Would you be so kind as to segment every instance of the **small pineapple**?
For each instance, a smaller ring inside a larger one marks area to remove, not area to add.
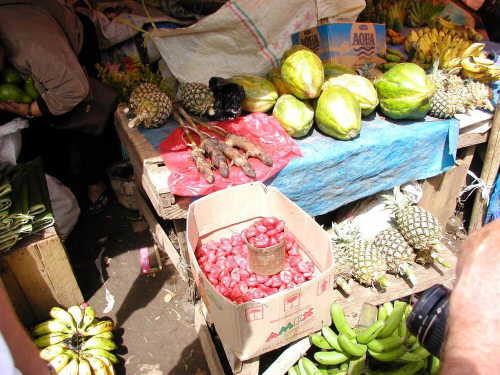
[[[412,285],[416,285],[416,277],[412,265],[414,257],[414,253],[413,250],[398,230],[394,228],[391,228],[381,231],[374,239],[372,244],[380,250],[384,254],[388,269],[388,272],[406,277]]]
[[[373,246],[371,242],[361,240],[359,230],[352,224],[345,222],[340,224],[334,224],[332,227],[332,233],[331,237],[333,242],[344,251],[345,257],[349,261],[352,266],[352,275],[361,285],[371,286],[376,283],[383,287],[389,285],[385,276],[387,269],[387,265],[385,261],[384,256],[377,248]]]
[[[492,96],[492,92],[491,88],[487,85],[483,83],[472,80],[467,80],[465,84],[466,89],[467,101],[472,107],[484,109],[491,111],[494,111],[494,107],[491,101]]]
[[[192,114],[200,116],[206,113],[212,116],[215,114],[214,107],[214,103],[215,101],[213,93],[208,86],[201,83],[189,82],[181,85],[179,89],[178,95],[185,109]]]
[[[394,217],[394,221],[398,229],[410,246],[417,252],[417,256],[422,252],[430,251],[430,258],[445,266],[449,266],[447,262],[438,254],[440,250],[446,249],[440,242],[443,235],[442,230],[436,218],[423,208],[415,205],[399,190],[399,187],[394,187],[394,196],[386,196],[386,205],[393,213]]]
[[[128,125],[132,128],[137,126],[142,123],[144,127],[149,128],[161,126],[168,118],[172,111],[172,103],[169,97],[154,84],[150,83],[143,83],[132,91],[129,100],[131,109],[135,117],[130,120]]]
[[[465,84],[462,78],[457,75],[458,70],[449,71],[439,70],[438,67],[439,60],[436,61],[433,68],[433,73],[428,76],[434,84],[436,89],[434,94],[430,100],[430,115],[437,118],[443,119],[452,118],[455,114],[467,112],[467,98]]]

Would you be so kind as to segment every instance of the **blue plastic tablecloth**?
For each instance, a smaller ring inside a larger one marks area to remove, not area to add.
[[[326,213],[350,202],[416,179],[424,179],[441,173],[454,165],[458,140],[459,124],[457,120],[451,120],[420,122],[403,122],[393,123],[380,118],[364,121],[360,137],[352,141],[339,141],[315,131],[309,136],[298,141],[304,157],[294,159],[272,179],[266,183],[277,188],[312,216]],[[160,144],[176,126],[176,122],[170,121],[164,127],[140,131],[157,150]]]

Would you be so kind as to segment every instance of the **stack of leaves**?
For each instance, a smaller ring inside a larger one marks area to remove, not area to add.
[[[54,219],[50,209],[50,199],[41,164],[38,160],[28,163],[19,165],[15,167],[9,166],[0,167],[0,252],[8,250],[20,240],[32,234],[37,233],[53,225]]]

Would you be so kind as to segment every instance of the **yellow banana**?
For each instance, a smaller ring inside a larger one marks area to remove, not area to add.
[[[468,46],[466,50],[463,52],[462,57],[463,59],[467,58],[471,56],[478,56],[481,52],[484,49],[485,45],[484,43],[472,43],[472,44]]]
[[[49,361],[49,365],[53,368],[56,373],[58,373],[69,363],[70,359],[70,357],[66,354],[62,353],[57,356],[51,360]]]
[[[66,354],[71,358],[69,359],[74,359],[79,357],[77,353],[74,351],[70,349],[68,349],[64,351],[64,354]]]
[[[81,308],[78,306],[70,306],[67,311],[71,314],[75,322],[77,328],[80,327],[81,323],[83,319],[83,314]]]
[[[465,70],[475,73],[482,73],[487,71],[488,69],[486,66],[474,63],[473,58],[471,57],[467,57],[469,58],[462,59],[461,64],[462,68]]]
[[[113,354],[103,349],[95,348],[90,348],[92,349],[88,349],[81,351],[86,355],[90,355],[94,357],[105,358],[106,358],[112,362],[113,364],[118,362],[118,358]]]
[[[65,310],[59,307],[53,307],[50,311],[50,316],[66,325],[69,329],[76,330],[76,324],[71,314],[69,313]]]
[[[58,355],[64,352],[65,348],[65,344],[55,344],[47,347],[41,350],[39,354],[41,358],[47,361],[49,361],[53,359]]]
[[[87,357],[86,359],[88,360],[89,364],[92,369],[94,375],[108,375],[108,373],[107,369],[105,365],[100,359],[92,357]]]
[[[108,371],[108,375],[115,375],[114,365],[106,358],[101,357],[99,358],[106,366]]]
[[[87,327],[83,332],[83,335],[88,336],[92,336],[105,332],[110,331],[113,329],[114,325],[112,321],[108,320],[103,320],[105,321],[100,321]]]
[[[117,346],[112,340],[103,338],[95,337],[96,336],[92,337],[83,344],[81,348],[82,350],[94,348],[98,348],[110,351],[114,350],[118,347]]]
[[[487,58],[476,57],[472,57],[472,61],[477,64],[489,66],[494,64],[494,61]]]
[[[44,335],[50,333],[70,333],[75,332],[70,329],[63,323],[59,320],[53,319],[54,320],[49,320],[39,324],[35,326],[32,330],[32,335],[35,337]]]
[[[60,375],[78,375],[79,365],[78,359],[77,358],[73,358],[60,372],[57,373]]]
[[[89,363],[87,359],[81,358],[79,362],[78,373],[78,375],[92,375],[92,371]]]
[[[113,339],[113,332],[111,331],[107,331],[99,334],[93,336],[93,337],[97,337],[105,339]]]
[[[71,337],[73,335],[69,334],[51,333],[36,338],[34,341],[35,345],[40,348],[44,348],[50,345],[58,344],[59,343],[66,339]]]
[[[95,311],[93,307],[91,306],[86,306],[84,310],[84,314],[83,319],[81,325],[81,329],[84,330],[94,322],[95,318]]]

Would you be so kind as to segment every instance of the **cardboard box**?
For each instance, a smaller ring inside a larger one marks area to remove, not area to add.
[[[313,219],[276,189],[267,187],[261,183],[252,183],[230,188],[214,193],[193,202],[189,207],[187,222],[187,237],[190,259],[196,284],[203,301],[225,346],[232,350],[239,359],[245,360],[278,348],[320,329],[323,323],[329,324],[331,320],[329,308],[334,296],[333,284],[334,280],[334,265],[331,243],[327,234]],[[253,220],[268,216],[275,216],[285,221],[287,229],[293,233],[304,252],[314,263],[316,267],[315,277],[295,288],[243,304],[235,304],[218,293],[205,276],[197,262],[194,252],[197,246],[210,240],[230,236],[233,231],[240,231],[249,226]]]
[[[292,35],[292,43],[305,45],[319,55],[323,62],[342,64],[356,69],[367,63],[374,62],[379,63],[383,61],[376,54],[386,53],[386,36],[385,25],[381,24],[367,23],[335,23],[322,25],[296,33]]]

